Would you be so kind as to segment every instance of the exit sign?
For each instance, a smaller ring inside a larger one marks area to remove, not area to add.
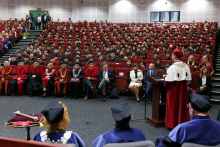
[[[37,10],[41,10],[41,8],[37,8]]]

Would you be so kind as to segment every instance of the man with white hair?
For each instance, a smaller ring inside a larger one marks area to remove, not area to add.
[[[166,109],[165,126],[168,128],[173,129],[179,124],[189,121],[189,114],[187,110],[187,105],[189,102],[187,85],[187,81],[190,81],[191,79],[190,69],[189,69],[188,65],[184,63],[180,60],[183,55],[182,51],[178,50],[180,49],[175,49],[172,55],[172,61],[174,61],[174,63],[169,67],[167,71],[167,75],[164,75],[164,85],[166,89],[167,87],[166,105]]]
[[[4,65],[0,70],[0,92],[3,94],[7,95],[8,93],[9,84],[11,79],[11,75],[13,74],[13,70],[12,67],[10,67],[9,61],[5,61],[4,64]]]
[[[45,28],[45,26],[47,22],[47,12],[45,12],[43,16],[42,14],[41,20],[43,28],[44,30]]]

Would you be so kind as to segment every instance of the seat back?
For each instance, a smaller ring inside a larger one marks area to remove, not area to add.
[[[197,86],[198,75],[202,72],[200,71],[195,71],[194,73],[193,71],[192,82],[192,87],[194,90]]]
[[[185,142],[187,143],[183,143],[181,147],[220,147],[220,145],[215,146],[211,146],[203,145],[193,143],[189,143]]]
[[[125,143],[117,143],[107,144],[102,147],[155,147],[154,143],[151,141],[139,141],[141,142],[137,142]]]
[[[22,147],[20,146],[25,147],[31,147],[29,146],[34,147],[62,147],[67,145],[59,144],[61,145],[57,144],[49,144],[40,142],[32,141],[22,140],[10,138],[2,137],[0,137],[0,147]],[[71,144],[71,146],[66,146],[69,147],[76,147],[76,145],[75,144]]]
[[[115,71],[115,77],[128,77],[128,69],[126,68],[116,68]]]

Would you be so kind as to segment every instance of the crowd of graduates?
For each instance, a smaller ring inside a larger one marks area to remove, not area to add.
[[[63,94],[65,98],[68,91],[72,93],[74,98],[82,89],[86,91],[86,100],[90,96],[94,96],[94,91],[98,82],[101,82],[99,70],[106,64],[110,67],[114,65],[121,65],[112,68],[113,73],[116,67],[133,69],[135,62],[141,71],[149,70],[149,64],[154,64],[154,70],[158,70],[161,73],[166,74],[166,70],[173,62],[171,56],[174,49],[182,50],[184,55],[181,60],[189,65],[192,72],[199,70],[206,65],[211,76],[214,72],[212,65],[213,54],[215,53],[215,44],[216,38],[219,32],[216,22],[210,22],[174,23],[176,22],[168,23],[126,23],[96,22],[79,22],[74,23],[69,21],[67,22],[55,22],[51,19],[46,25],[45,29],[41,32],[36,40],[24,49],[17,53],[17,56],[11,56],[9,60],[11,62],[6,62],[4,66],[1,70],[1,83],[5,85],[0,87],[3,94],[16,94],[23,95],[25,91],[31,96],[38,93],[38,91],[43,92],[43,97],[49,94],[56,95]],[[74,85],[78,88],[75,91]],[[144,86],[146,81],[142,81]],[[80,73],[77,72],[80,68]],[[76,68],[78,70],[72,70]],[[89,81],[84,79],[89,79]]]
[[[128,87],[135,95],[139,102],[139,87],[146,86],[148,98],[153,96],[149,92],[149,88],[147,79],[148,75],[161,73],[165,75],[167,69],[173,62],[171,56],[174,50],[181,50],[183,53],[181,60],[190,66],[191,72],[201,70],[200,80],[196,92],[202,94],[208,91],[204,84],[203,76],[210,83],[211,78],[207,78],[207,75],[212,75],[214,71],[212,64],[213,55],[215,51],[216,40],[219,33],[218,27],[216,22],[170,23],[129,23],[93,22],[55,22],[51,19],[46,25],[35,41],[24,49],[18,52],[16,56],[11,56],[9,60],[4,62],[4,66],[0,70],[0,89],[3,94],[20,95],[29,94],[29,96],[37,95],[41,91],[43,97],[50,95],[58,96],[62,95],[67,99],[67,92],[71,93],[71,98],[75,98],[84,90],[86,94],[84,101],[95,94],[94,89],[101,90],[103,95],[106,95],[106,88],[114,85],[114,71],[117,67],[132,69],[129,77],[131,81]],[[216,134],[220,132],[219,127],[220,123],[209,118],[209,111],[211,104],[200,96],[194,93],[190,97],[190,102],[187,106],[189,109],[189,113],[193,120],[179,125],[170,132],[168,136],[163,136],[157,139],[155,143],[156,146],[180,146],[185,142],[192,142],[205,145],[219,145],[220,139]],[[44,142],[49,139],[65,143],[73,143],[80,147],[85,146],[83,140],[75,133],[65,130],[69,123],[69,119],[67,109],[63,103],[54,100],[41,112],[44,115],[45,131],[39,132],[34,138],[34,140]],[[125,102],[111,108],[113,117],[116,123],[115,129],[100,135],[94,141],[92,145],[95,147],[101,147],[109,143],[122,143],[143,141],[147,140],[144,134],[141,130],[131,128],[129,125],[132,115],[129,105]],[[144,78],[141,71],[145,72]],[[110,66],[113,70],[109,70]],[[106,101],[104,96],[103,101]]]

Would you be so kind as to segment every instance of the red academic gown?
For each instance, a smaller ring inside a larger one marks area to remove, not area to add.
[[[166,127],[173,129],[179,124],[186,122],[190,120],[187,105],[189,102],[187,85],[187,81],[182,81],[166,82],[164,76],[164,85],[166,89],[167,87],[166,105],[166,112],[165,123]]]
[[[48,87],[48,83],[50,79],[51,80],[51,79],[52,78],[48,79],[45,77],[48,76],[49,76],[49,75],[46,74],[48,73],[46,73],[46,68],[43,72],[42,76],[43,86],[44,87]],[[55,76],[57,71],[56,70],[55,68],[54,71],[53,70],[54,69],[48,69],[48,71],[47,72],[50,73],[51,73],[50,75],[51,76]],[[53,71],[53,73],[50,72],[52,72]]]
[[[1,79],[3,78],[5,83],[5,92],[3,93],[8,94],[9,85],[11,78],[11,76],[9,75],[13,74],[13,70],[12,67],[9,66],[9,68],[8,66],[6,70],[5,66],[3,66],[0,70],[0,75],[1,73],[0,78],[0,93],[2,89],[2,85],[3,83]]]
[[[98,78],[97,78],[99,74],[99,71],[97,69],[93,68],[92,73],[93,80],[94,82],[94,86],[93,86],[95,90],[96,88],[96,86],[98,82]],[[84,76],[85,79],[89,77],[90,77],[91,71],[90,67],[89,69],[88,67],[85,72],[85,78]]]
[[[64,79],[64,84],[63,93],[65,94],[67,92],[68,80],[69,79],[68,76],[69,71],[67,68],[65,69],[58,69],[57,74],[56,72],[56,77],[53,79],[57,80],[55,82],[55,93],[58,94],[61,92],[60,83],[62,83],[58,80],[63,79]],[[61,70],[62,70],[62,74],[66,76],[63,78],[61,76]],[[65,70],[66,70],[66,74],[65,75]]]
[[[23,80],[27,80],[29,78],[24,74],[27,74],[28,68],[24,66],[23,65],[21,69],[18,65],[14,70],[14,74],[16,75],[11,78],[14,80],[18,79],[16,78],[21,78],[22,80],[18,81],[17,84],[19,92],[19,95],[24,95],[24,91],[22,79]]]

